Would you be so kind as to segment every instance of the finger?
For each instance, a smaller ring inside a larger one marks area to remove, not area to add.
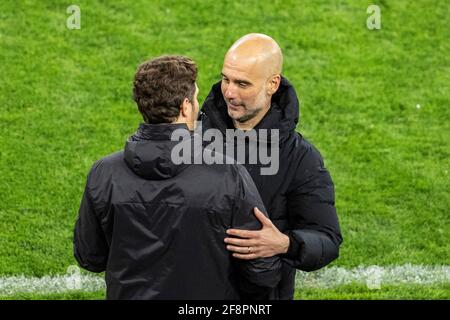
[[[246,254],[250,254],[249,251],[249,247],[244,247],[229,245],[226,246],[226,247],[228,251],[231,251],[237,253]]]
[[[233,253],[232,256],[239,259],[246,260],[251,260],[255,259],[259,257],[258,255],[254,253],[248,254]]]
[[[249,239],[231,238],[225,238],[224,241],[225,243],[233,245],[245,247],[250,247],[255,246],[258,244],[253,240]]]
[[[271,220],[269,218],[265,216],[263,212],[261,212],[256,206],[254,209],[254,213],[256,217],[262,224],[263,225],[267,226],[271,226],[272,224]]]
[[[229,229],[225,232],[229,235],[236,236],[242,238],[254,238],[258,235],[258,231],[243,230],[235,229]]]

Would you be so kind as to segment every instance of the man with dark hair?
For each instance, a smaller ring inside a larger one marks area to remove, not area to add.
[[[225,136],[227,130],[257,131],[272,130],[279,132],[279,170],[273,175],[260,175],[260,163],[244,165],[253,179],[268,211],[270,220],[255,209],[255,214],[263,225],[262,230],[254,231],[232,229],[227,231],[229,237],[225,239],[228,248],[235,257],[247,261],[258,258],[280,256],[283,261],[282,279],[270,297],[277,299],[292,299],[294,294],[295,269],[310,271],[322,268],[338,257],[342,237],[334,203],[334,187],[330,174],[326,169],[319,151],[300,134],[295,131],[299,115],[299,105],[295,89],[281,74],[283,58],[279,45],[269,36],[261,34],[248,34],[235,42],[226,53],[221,74],[222,80],[214,85],[203,106],[202,110],[203,129],[217,128]],[[258,137],[259,142],[265,142]]]
[[[198,103],[195,96],[197,89],[196,83],[197,73],[197,66],[192,60],[186,57],[178,56],[164,56],[142,64],[137,70],[134,83],[134,99],[146,123],[156,124],[161,123],[170,123],[175,122],[179,115],[180,111],[180,106],[186,97],[189,101],[195,103],[195,108],[191,108],[193,113],[198,114]],[[190,119],[187,126],[192,129],[194,119]]]
[[[93,272],[106,271],[107,299],[214,299],[267,298],[267,294],[276,286],[280,278],[281,261],[276,257],[245,261],[233,259],[223,243],[226,228],[236,228],[257,230],[262,226],[252,214],[253,206],[266,211],[257,190],[245,168],[239,165],[195,165],[187,164],[175,165],[171,158],[171,151],[178,141],[172,141],[171,136],[176,129],[184,129],[188,139],[192,139],[192,132],[198,112],[197,66],[189,58],[178,56],[164,56],[146,62],[138,68],[134,83],[134,98],[145,121],[126,143],[125,150],[110,155],[96,162],[89,173],[74,232],[74,256],[82,267]]]

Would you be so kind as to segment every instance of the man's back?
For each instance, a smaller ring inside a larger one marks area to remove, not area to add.
[[[236,299],[254,294],[258,297],[264,297],[265,291],[276,285],[279,278],[279,258],[261,259],[245,262],[232,259],[223,242],[228,228],[259,229],[260,225],[252,213],[253,207],[265,208],[250,177],[243,167],[232,165],[175,165],[171,160],[171,150],[176,142],[170,141],[170,134],[178,125],[145,125],[139,128],[149,134],[145,139],[137,138],[127,142],[125,150],[106,157],[96,163],[90,172],[75,232],[75,255],[81,266],[95,272],[106,270],[107,296],[111,299]]]

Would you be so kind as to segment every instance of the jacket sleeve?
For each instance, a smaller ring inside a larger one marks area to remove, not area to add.
[[[234,261],[239,273],[239,286],[242,299],[267,299],[270,293],[278,284],[281,278],[281,274],[282,260],[277,256],[272,257],[255,259],[253,260],[247,260],[235,259]],[[260,223],[254,215],[254,207],[257,207],[267,216],[266,210],[255,185],[251,177],[245,168],[239,165],[238,168],[240,174],[236,197],[236,204],[233,216],[232,227],[237,229],[254,230],[258,230],[262,227]]]
[[[90,173],[82,199],[79,211],[79,215],[75,225],[74,234],[74,255],[80,266],[85,269],[94,272],[100,272],[105,271],[109,251],[109,247],[106,240],[99,218],[94,207],[94,204],[90,195],[89,182],[91,174]]]
[[[335,207],[334,192],[334,186],[329,172],[325,169],[321,155],[313,146],[308,144],[307,150],[299,162],[295,175],[293,186],[288,193],[287,200],[289,223],[290,228],[287,234],[290,239],[290,245],[287,253],[283,257],[296,268],[305,271],[312,271],[324,267],[339,256],[339,247],[342,242],[342,237]]]

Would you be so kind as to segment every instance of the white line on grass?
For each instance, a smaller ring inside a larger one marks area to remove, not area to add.
[[[366,284],[369,289],[380,289],[382,285],[402,285],[400,284],[410,285],[414,284],[419,285],[450,284],[450,266],[426,265],[418,265],[406,264],[404,265],[382,266],[362,266],[351,269],[336,267],[325,268],[318,271],[309,273],[303,272],[297,272],[296,283],[297,288],[305,287],[310,288],[331,288],[343,285],[355,283],[361,283]]]
[[[326,268],[313,272],[297,272],[296,283],[296,288],[330,288],[348,284],[361,283],[365,284],[371,289],[380,289],[381,285],[386,284],[392,285],[405,284],[431,285],[436,284],[450,284],[450,266],[411,265],[410,263],[405,265],[391,266],[362,266],[350,269],[339,267],[332,267]],[[92,292],[103,290],[105,289],[105,283],[103,278],[97,275],[81,275],[72,268],[70,274],[51,276],[45,276],[41,278],[21,276],[0,277],[0,296],[6,296],[31,293],[32,294],[53,294],[64,293],[73,291]]]

